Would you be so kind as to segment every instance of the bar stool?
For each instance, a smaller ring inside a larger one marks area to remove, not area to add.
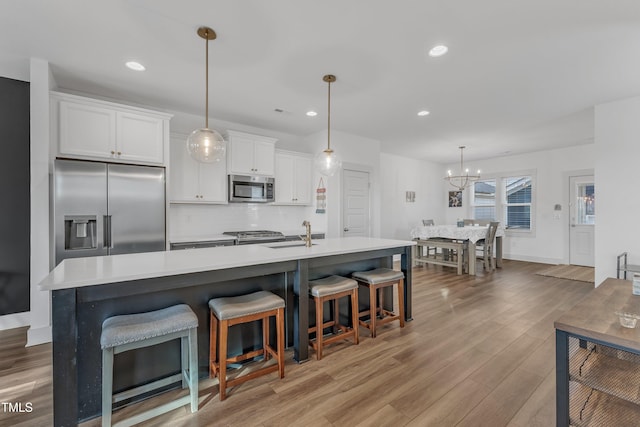
[[[198,412],[198,373],[197,350],[197,334],[198,318],[187,304],[180,304],[151,312],[114,316],[106,319],[103,323],[100,341],[102,350],[102,426],[111,426],[112,404],[182,380],[182,388],[190,387],[190,394],[117,422],[117,426],[130,426],[157,416],[190,403],[192,413]],[[142,386],[113,395],[113,365],[114,355],[131,350],[158,344],[178,338],[181,338],[181,373],[164,378]]]
[[[219,376],[219,393],[221,402],[226,398],[226,389],[254,378],[277,371],[280,378],[284,378],[284,313],[285,301],[277,295],[267,291],[260,291],[249,294],[235,297],[218,298],[209,300],[210,314],[210,377]],[[228,357],[228,331],[230,326],[251,322],[262,319],[263,341],[263,347],[234,357]],[[248,374],[228,380],[226,376],[228,364],[242,361],[264,355],[265,362],[271,355],[277,360],[277,364],[263,367]],[[277,351],[269,345],[269,319],[272,315],[276,317],[276,333]]]
[[[315,326],[309,328],[309,334],[315,332],[316,336],[315,340],[311,340],[310,344],[316,351],[317,360],[321,360],[324,346],[343,339],[353,339],[354,344],[358,344],[359,340],[358,321],[358,285],[356,281],[351,279],[335,275],[315,280],[309,282],[309,292],[311,297],[315,300],[316,322]],[[352,317],[352,327],[345,326],[340,324],[339,313],[339,298],[350,296]],[[323,309],[325,301],[333,301],[333,319],[324,323],[324,314]],[[323,335],[324,328],[333,327],[334,331],[334,335],[325,339]]]
[[[370,319],[368,323],[362,320],[359,320],[360,325],[370,329],[372,339],[376,337],[376,330],[378,325],[384,324],[392,321],[399,320],[400,327],[404,327],[405,318],[404,299],[404,274],[400,271],[384,268],[379,268],[372,270],[352,273],[352,277],[361,285],[365,286],[369,289],[370,299],[370,305],[368,310],[360,311],[359,318],[369,315]],[[398,314],[392,312],[384,309],[384,295],[381,291],[378,297],[378,290],[397,284]],[[382,319],[376,319],[379,312]]]

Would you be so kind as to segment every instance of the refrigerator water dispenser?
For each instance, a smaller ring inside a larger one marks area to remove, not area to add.
[[[87,215],[69,216],[65,215],[64,219],[65,239],[65,250],[84,249],[92,249],[97,247],[96,230],[96,215]]]

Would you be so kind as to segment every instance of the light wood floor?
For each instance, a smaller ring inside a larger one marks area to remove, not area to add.
[[[489,426],[555,426],[554,321],[592,288],[592,284],[535,275],[545,265],[505,260],[503,269],[473,277],[456,275],[447,267],[431,266],[414,268],[413,320],[400,330],[396,322],[383,328],[376,339],[370,339],[362,330],[360,345],[340,344],[327,348],[323,360],[296,364],[289,353],[285,379],[277,380],[275,374],[250,381],[231,390],[227,400],[219,402],[217,392],[217,380],[200,381],[200,410],[193,415],[184,407],[145,425],[200,426]],[[25,329],[0,332],[0,402],[33,402],[32,413],[8,414],[0,409],[0,426],[47,426],[52,424],[51,344],[24,348]],[[82,425],[99,426],[99,418]],[[154,399],[165,399],[178,392],[170,392]],[[145,403],[132,408],[139,411]]]

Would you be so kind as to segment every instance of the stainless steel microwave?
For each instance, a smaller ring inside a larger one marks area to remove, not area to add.
[[[234,175],[228,175],[228,181],[229,185],[228,190],[229,198],[229,202],[237,202],[260,203],[273,202],[275,199],[275,191],[274,187],[275,181],[274,177]]]

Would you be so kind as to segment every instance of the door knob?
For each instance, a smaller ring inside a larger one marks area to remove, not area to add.
[[[343,230],[344,232],[348,232],[349,230],[346,226]]]

